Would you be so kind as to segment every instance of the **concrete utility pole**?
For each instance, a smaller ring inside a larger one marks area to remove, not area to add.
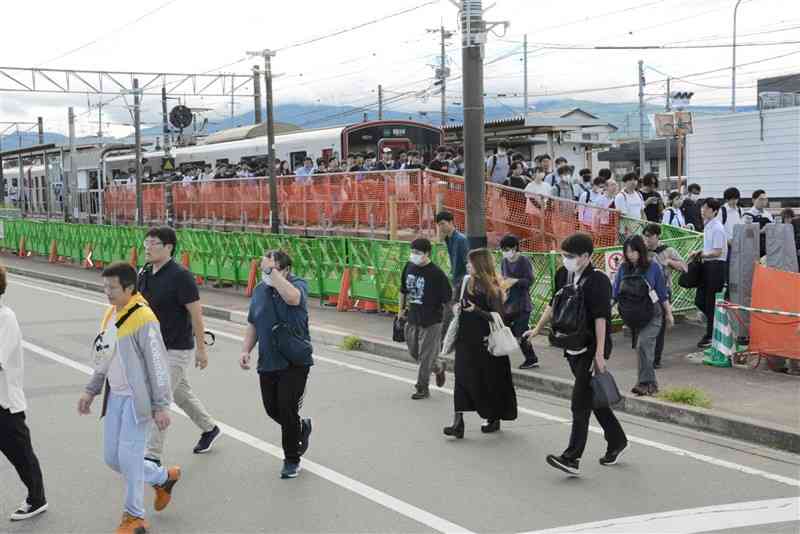
[[[38,136],[38,144],[42,145],[43,143],[44,145],[44,135],[43,120],[42,116],[37,118]]]
[[[483,68],[483,45],[485,41],[485,30],[482,12],[482,0],[462,0],[460,17],[462,36],[462,50],[464,133],[466,234],[469,241],[470,249],[485,247],[487,243],[485,219],[484,194],[485,187],[484,154],[485,150],[484,133]]]
[[[732,74],[731,97],[731,112],[736,113],[736,51],[737,29],[736,30],[737,22],[737,16],[738,8],[742,0],[737,0],[734,10],[733,21],[732,59]]]
[[[65,190],[63,194],[64,213],[65,221],[69,223],[73,215],[73,208],[74,204],[73,199],[74,191],[77,185],[77,178],[75,168],[75,162],[74,158],[75,150],[75,117],[73,107],[69,107],[68,112],[69,160],[69,172],[63,185]]]
[[[645,131],[644,133],[645,125],[644,94],[645,81],[643,61],[639,59],[638,66],[639,90],[639,116],[640,120],[639,137],[639,176],[640,178],[644,175],[645,161]]]
[[[668,182],[671,178],[671,136],[667,136],[665,139],[666,151],[666,173]],[[666,83],[665,106],[665,110],[670,113],[671,110],[671,105],[670,86],[671,78],[667,77]]]
[[[441,107],[440,112],[441,116],[440,125],[443,129],[447,124],[448,120],[447,115],[446,90],[446,80],[449,75],[449,70],[446,64],[446,51],[445,53],[446,40],[452,37],[453,33],[445,30],[443,26],[437,29],[431,29],[425,30],[429,33],[440,33],[440,60],[436,75],[437,80],[436,85],[440,86],[441,92]]]
[[[168,120],[168,112],[167,93],[166,86],[162,84],[162,121],[163,147],[164,155],[162,162],[171,157],[171,149],[170,130]],[[174,202],[172,185],[174,174],[166,177],[165,200],[166,222],[168,226],[174,226],[175,217],[174,210]]]
[[[523,45],[523,60],[524,80],[523,95],[524,117],[526,118],[529,111],[528,90],[528,39],[527,32],[524,36]]]
[[[382,85],[378,84],[378,120],[383,120],[383,96]]]
[[[256,64],[253,68],[254,99],[254,124],[259,125],[262,121],[262,100],[260,77],[260,67]]]
[[[102,96],[101,96],[98,103],[98,140],[100,145],[103,145],[103,132],[102,111],[103,106],[102,101]]]
[[[265,66],[266,115],[267,123],[268,164],[270,196],[270,210],[271,232],[276,234],[280,233],[280,225],[277,180],[275,168],[275,142],[273,108],[273,96],[271,62],[271,58],[275,56],[275,53],[267,49],[259,52],[247,52],[251,56],[260,56],[264,58]]]
[[[135,183],[136,195],[136,222],[139,226],[144,225],[143,197],[142,186],[143,171],[142,166],[142,150],[141,127],[140,113],[141,101],[141,93],[139,87],[139,82],[137,78],[133,78],[134,109],[134,116],[136,171],[136,179]]]

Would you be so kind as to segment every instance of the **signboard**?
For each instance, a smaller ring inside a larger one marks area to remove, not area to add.
[[[675,116],[671,113],[655,113],[655,128],[657,136],[662,137],[675,137]]]
[[[693,117],[691,112],[685,111],[679,111],[675,113],[675,128],[682,134],[693,134]]]
[[[175,170],[175,159],[173,158],[164,158],[162,161],[162,166],[161,168],[162,172],[171,172]]]
[[[623,251],[611,251],[605,253],[604,270],[611,280],[613,281],[620,267],[624,260]]]

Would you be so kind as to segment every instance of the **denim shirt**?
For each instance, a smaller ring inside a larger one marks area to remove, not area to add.
[[[461,233],[455,230],[445,241],[447,246],[451,269],[451,277],[454,287],[458,288],[460,283],[466,274],[466,269],[467,255],[469,248],[467,238]]]

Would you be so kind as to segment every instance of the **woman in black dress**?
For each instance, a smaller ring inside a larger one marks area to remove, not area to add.
[[[486,339],[490,332],[491,312],[502,313],[504,296],[492,253],[487,249],[478,249],[470,252],[468,258],[468,270],[470,275],[466,282],[455,345],[455,378],[454,397],[455,415],[453,425],[444,428],[444,434],[461,439],[464,435],[463,412],[475,411],[488,422],[481,427],[482,432],[491,433],[500,429],[500,420],[514,420],[517,416],[517,402],[511,374],[510,361],[507,356],[496,357],[488,352]]]

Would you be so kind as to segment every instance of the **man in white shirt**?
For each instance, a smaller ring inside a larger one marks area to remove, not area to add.
[[[636,219],[643,219],[644,201],[642,195],[637,191],[638,179],[636,173],[628,173],[623,178],[623,190],[615,197],[615,208],[622,212],[623,216]]]
[[[299,184],[311,183],[311,176],[314,170],[313,165],[313,159],[310,157],[306,157],[304,160],[304,165],[300,168],[296,170],[295,175],[295,182]]]
[[[13,521],[24,520],[40,514],[47,510],[48,505],[45,496],[42,474],[38,459],[32,447],[30,433],[25,421],[26,402],[23,390],[23,375],[24,369],[21,331],[14,312],[0,301],[0,450],[12,464],[28,490],[28,497],[9,518]],[[0,265],[0,300],[4,294],[7,286],[7,274],[5,268]]]
[[[766,210],[769,203],[767,194],[764,190],[760,189],[753,192],[752,197],[753,207],[743,214],[743,222],[759,224],[760,228],[760,257],[766,256],[766,225],[774,222],[773,215]]]
[[[706,317],[706,333],[698,344],[698,348],[707,348],[711,346],[713,327],[716,294],[724,288],[726,275],[726,263],[728,255],[728,243],[727,236],[721,222],[717,217],[720,206],[719,201],[713,198],[706,198],[701,205],[701,212],[704,220],[703,241],[703,249],[694,252],[689,256],[693,259],[698,258],[702,261],[702,281],[696,292],[695,303]]]
[[[739,224],[743,224],[743,212],[739,206],[740,192],[737,188],[732,187],[724,190],[723,198],[725,203],[721,206],[718,217],[725,231],[729,245],[733,238],[734,227]]]

